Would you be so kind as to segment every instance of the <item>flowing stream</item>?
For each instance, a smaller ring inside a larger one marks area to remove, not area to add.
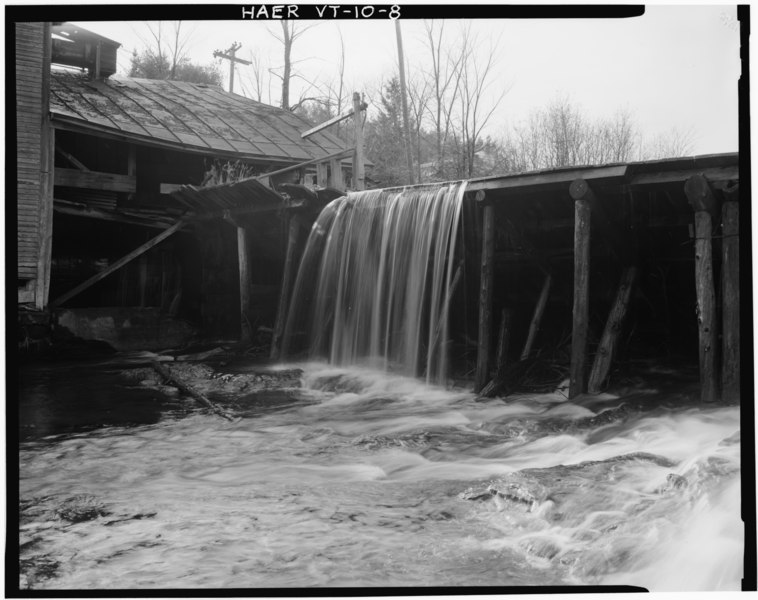
[[[20,449],[21,586],[36,589],[108,589],[387,586],[498,586],[604,584],[635,585],[654,590],[739,590],[742,573],[743,530],[740,519],[739,408],[691,406],[686,394],[662,393],[639,382],[617,395],[604,394],[581,403],[568,402],[562,392],[479,402],[470,392],[431,386],[415,379],[367,369],[303,363],[302,387],[215,399],[239,417],[232,423],[192,406],[189,401],[120,382],[107,366],[27,373],[20,404],[34,409],[22,414],[23,438]],[[73,390],[103,396],[99,427]],[[68,421],[50,425],[53,410],[66,411]],[[75,412],[91,417],[79,426],[72,420]],[[122,404],[140,407],[129,412]]]

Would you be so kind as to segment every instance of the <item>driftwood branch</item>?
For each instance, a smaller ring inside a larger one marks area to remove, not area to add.
[[[167,369],[157,362],[152,362],[153,369],[161,375],[165,380],[210,409],[215,413],[230,421],[235,420],[232,416],[215,404],[202,394],[184,382],[176,376],[171,374]]]

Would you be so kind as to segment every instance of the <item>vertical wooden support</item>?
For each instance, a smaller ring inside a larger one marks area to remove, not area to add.
[[[501,312],[500,320],[499,333],[497,345],[495,362],[496,370],[495,379],[500,380],[504,375],[507,359],[510,336],[512,314],[510,310],[504,307]]]
[[[270,355],[272,359],[280,359],[282,336],[285,327],[287,314],[290,302],[290,290],[297,266],[296,261],[296,252],[298,244],[301,225],[300,219],[296,214],[290,218],[288,233],[288,240],[277,314],[272,340],[271,353]]]
[[[147,291],[148,269],[147,254],[142,254],[139,259],[139,306],[144,308],[147,304]]]
[[[572,398],[584,392],[586,352],[589,320],[589,283],[590,261],[590,230],[591,212],[589,202],[579,198],[575,203],[574,260],[574,287],[573,310],[572,341],[570,373],[569,398]]]
[[[365,190],[365,171],[363,131],[363,123],[361,107],[361,101],[359,93],[355,92],[353,95],[353,115],[355,126],[355,145],[353,157],[353,188],[356,190]]]
[[[326,162],[321,162],[316,165],[316,185],[323,188],[327,186],[328,170],[328,166]]]
[[[526,341],[520,357],[521,360],[526,360],[530,355],[543,316],[552,282],[552,276],[549,272],[545,278],[530,324]]]
[[[706,179],[701,175],[694,175],[685,182],[685,192],[695,213],[695,272],[697,303],[697,314],[699,334],[699,354],[701,389],[701,402],[713,402],[717,400],[717,372],[716,368],[717,332],[716,310],[712,258],[712,215],[716,206],[715,198]]]
[[[330,159],[328,182],[329,186],[338,190],[344,191],[345,189],[342,170],[341,159]]]
[[[607,320],[593,365],[588,384],[588,392],[593,394],[599,393],[603,384],[607,378],[630,301],[631,293],[637,273],[636,267],[630,266],[624,269],[616,295]]]
[[[249,263],[247,231],[244,227],[237,226],[237,233],[238,260],[239,276],[240,310],[240,341],[247,344],[252,338],[252,325],[250,320],[251,298],[251,273]]]
[[[136,178],[137,174],[137,159],[136,144],[129,144],[128,149],[127,171],[127,175],[131,176]],[[128,194],[128,199],[130,202],[134,199],[135,195],[134,193]]]
[[[722,362],[722,401],[729,403],[740,402],[740,301],[739,278],[739,206],[737,202],[729,200],[722,205],[723,238],[722,245],[722,307],[722,336],[723,341]]]
[[[475,392],[479,393],[488,381],[489,375],[489,362],[493,274],[494,240],[494,208],[490,203],[483,206],[483,225],[481,267],[479,309],[478,348],[476,373],[475,378]]]

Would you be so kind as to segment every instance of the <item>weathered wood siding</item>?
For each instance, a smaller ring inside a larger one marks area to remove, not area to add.
[[[24,297],[19,296],[20,301],[44,300],[46,279],[46,242],[50,235],[48,202],[49,190],[49,168],[51,134],[47,120],[49,68],[49,32],[47,23],[17,23],[15,45],[17,156],[18,280],[35,280],[35,285],[27,285]]]

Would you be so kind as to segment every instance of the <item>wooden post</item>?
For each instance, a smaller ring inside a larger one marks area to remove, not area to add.
[[[722,360],[722,402],[735,403],[740,401],[740,301],[739,278],[739,206],[736,201],[728,200],[723,204],[722,211],[723,236],[722,245],[722,328],[723,343]]]
[[[91,277],[81,284],[60,296],[54,301],[49,304],[51,308],[56,307],[88,288],[93,284],[119,269],[123,266],[153,247],[186,225],[184,220],[180,220],[172,226],[161,233],[157,236],[116,261],[105,269]]]
[[[637,273],[636,267],[631,266],[624,269],[615,299],[608,317],[593,365],[588,384],[588,393],[595,394],[600,392],[602,386],[608,375],[618,340],[628,308],[634,283]]]
[[[528,334],[520,359],[524,360],[528,358],[531,352],[533,344],[540,326],[541,321],[546,305],[552,281],[552,275],[547,272],[530,324]]]
[[[301,224],[300,219],[297,215],[293,215],[290,219],[288,233],[288,240],[279,301],[276,320],[273,333],[271,351],[270,355],[272,359],[280,359],[282,335],[283,334],[290,302],[290,289],[297,266],[295,256],[300,232]]]
[[[316,164],[316,171],[317,175],[316,180],[317,185],[322,188],[327,186],[327,168],[328,166],[326,162],[321,162]]]
[[[330,171],[328,181],[328,186],[344,192],[345,187],[343,181],[343,177],[341,159],[334,158],[330,160]]]
[[[715,402],[717,398],[717,372],[716,368],[717,332],[716,310],[712,258],[712,215],[718,205],[706,179],[701,175],[694,175],[685,182],[685,192],[695,213],[695,272],[697,303],[697,314],[699,334],[699,354],[701,389],[701,402]]]
[[[137,175],[137,153],[135,144],[129,144],[128,148],[127,167],[127,175],[136,179]],[[128,199],[130,202],[134,200],[136,193],[128,193]]]
[[[251,274],[249,266],[248,254],[247,231],[244,227],[237,227],[238,264],[239,270],[240,315],[240,341],[244,343],[249,343],[252,338],[252,325],[250,320],[251,298]]]
[[[575,198],[574,262],[574,284],[572,342],[570,374],[569,399],[584,392],[586,352],[589,320],[589,283],[590,261],[590,229],[591,213],[589,201]]]
[[[147,304],[147,291],[148,269],[148,264],[145,253],[139,258],[139,306],[144,308]]]
[[[356,190],[365,190],[365,176],[363,126],[362,114],[361,109],[362,105],[359,93],[355,92],[353,95],[353,104],[355,131],[355,148],[353,158],[353,188]]]
[[[483,206],[483,230],[480,285],[479,311],[478,348],[475,382],[475,392],[479,394],[489,379],[489,361],[493,272],[494,242],[494,208],[490,203]]]
[[[229,93],[233,93],[234,87],[235,63],[240,63],[246,65],[253,64],[250,62],[236,57],[236,51],[240,49],[242,45],[238,42],[234,42],[227,51],[214,51],[213,55],[215,58],[219,58],[230,61]]]
[[[508,348],[510,335],[509,334],[511,326],[511,311],[504,307],[501,312],[500,324],[495,363],[496,369],[495,380],[502,379],[507,361]]]

